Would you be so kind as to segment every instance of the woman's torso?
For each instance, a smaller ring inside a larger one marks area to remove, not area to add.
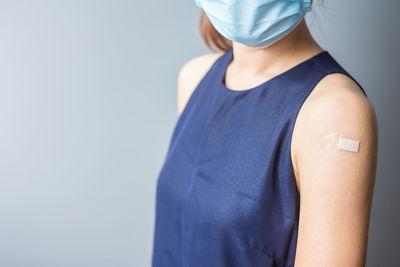
[[[236,91],[226,88],[223,81],[227,66],[231,61],[234,53],[230,50],[217,59],[193,92],[178,120],[171,138],[168,152],[157,181],[156,215],[152,261],[153,267],[168,266],[224,266],[228,267],[241,266],[293,266],[294,262],[297,238],[300,198],[295,179],[290,152],[292,134],[297,115],[307,97],[322,78],[331,73],[342,73],[352,77],[325,51],[320,53],[260,85],[248,90]]]

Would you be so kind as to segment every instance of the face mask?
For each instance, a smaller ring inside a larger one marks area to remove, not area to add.
[[[265,47],[280,39],[286,35],[300,23],[306,13],[311,10],[311,0],[195,0],[197,6],[203,9],[212,24],[219,33],[228,39],[237,42],[253,47]]]

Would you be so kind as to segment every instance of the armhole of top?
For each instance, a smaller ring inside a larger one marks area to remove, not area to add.
[[[363,94],[368,98],[368,96],[362,85],[347,71],[333,58],[333,59],[339,68],[335,68],[334,70],[327,70],[317,59],[316,62],[321,69],[325,72],[325,74],[321,79],[321,80],[327,76],[327,75],[332,74],[340,73],[345,75],[355,82],[356,84],[360,89]]]
[[[291,130],[289,146],[289,154],[290,162],[293,172],[293,177],[296,178],[296,172],[294,166],[295,165],[293,161],[292,160],[292,142],[294,134],[294,131],[299,114],[306,101],[314,90],[318,85],[326,76],[330,74],[334,74],[338,73],[343,74],[347,76],[355,82],[359,87],[364,95],[368,98],[368,97],[365,91],[359,82],[342,67],[337,63],[339,67],[329,71],[317,60],[315,61],[317,64],[321,69],[324,72],[319,79],[317,79],[315,83],[311,86],[311,88],[308,92],[302,99],[297,107],[293,121],[291,126]],[[299,196],[300,196],[300,190],[297,186],[297,182],[295,179],[296,191]],[[300,176],[299,178],[299,185],[300,183]],[[294,159],[296,159],[295,156]]]

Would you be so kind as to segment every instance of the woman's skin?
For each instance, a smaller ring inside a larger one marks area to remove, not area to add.
[[[345,75],[336,73],[325,76],[316,86],[303,104],[298,114],[292,136],[291,155],[297,186],[300,193],[300,211],[298,237],[295,262],[295,267],[354,267],[365,266],[370,213],[375,180],[377,157],[377,124],[376,115],[372,105],[355,82]],[[291,33],[266,48],[251,48],[233,41],[233,61],[227,66],[225,86],[232,90],[242,90],[254,87],[274,77],[324,50],[312,38],[304,19]],[[179,72],[177,93],[178,115],[182,112],[194,89],[213,63],[223,52],[199,56],[187,62]],[[338,151],[334,149],[327,149],[326,136],[333,133],[340,134],[344,137],[360,141],[358,152]]]

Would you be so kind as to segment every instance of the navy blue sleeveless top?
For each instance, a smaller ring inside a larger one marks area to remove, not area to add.
[[[346,74],[355,81],[326,50],[308,59],[277,76],[253,88],[239,91],[227,88],[224,83],[226,69],[233,58],[233,51],[229,50],[216,60],[193,92],[178,120],[171,138],[166,158],[158,177],[156,193],[156,207],[152,262],[152,267],[285,267],[294,266],[297,238],[300,201],[300,195],[297,189],[290,151],[292,133],[296,118],[302,104],[319,81],[328,74],[335,73]],[[357,82],[365,96],[365,92]]]

